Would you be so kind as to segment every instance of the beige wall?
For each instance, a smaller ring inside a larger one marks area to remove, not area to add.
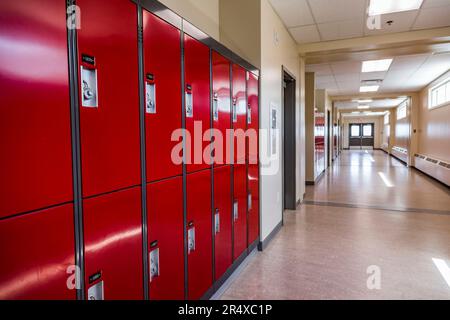
[[[261,68],[261,0],[219,0],[220,32],[220,40],[223,44],[258,68]]]
[[[400,119],[401,120],[396,120],[394,139],[393,145],[397,147],[403,148],[409,151],[410,151],[410,134],[411,112],[411,106],[408,102],[407,113],[407,114],[406,118]],[[397,111],[398,107],[397,106],[394,113],[394,117],[397,119]]]
[[[426,155],[444,161],[450,162],[450,103],[439,108],[433,109],[428,109],[428,89],[430,88],[444,79],[450,76],[450,71],[449,71],[420,92],[419,123],[418,153]]]
[[[302,94],[300,71],[302,64],[299,60],[296,43],[292,38],[280,19],[271,6],[268,0],[261,0],[261,105],[260,109],[261,115],[261,129],[269,129],[270,123],[269,111],[271,105],[275,105],[281,115],[282,109],[282,67],[288,70],[297,79],[296,98],[296,109],[297,113],[300,117],[297,117],[297,134],[302,135],[301,128],[305,126],[301,123],[301,115],[304,111],[304,102],[301,100]],[[262,204],[262,238],[264,239],[282,219],[282,183],[283,179],[281,169],[274,175],[270,175],[262,176],[262,188],[261,192]],[[302,170],[299,168],[303,162],[304,152],[301,145],[299,150],[297,150],[298,159],[297,168],[300,178],[296,183],[297,189],[297,194],[302,196],[304,192],[304,179]],[[279,159],[272,162],[272,166],[281,168],[283,160],[281,152]],[[279,128],[283,131],[281,120],[279,116],[280,123]],[[261,145],[260,148],[267,148],[267,145]]]
[[[158,0],[162,3],[188,21],[218,41],[220,40],[219,21],[219,0]]]

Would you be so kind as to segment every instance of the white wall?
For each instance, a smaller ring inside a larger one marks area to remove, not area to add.
[[[299,58],[296,44],[271,6],[268,0],[261,0],[261,104],[260,108],[261,118],[261,128],[269,130],[270,124],[270,104],[276,105],[279,114],[281,115],[282,109],[282,66],[295,76],[297,83],[296,93],[297,97],[296,103],[297,119],[297,136],[303,137],[302,114],[304,110],[304,104],[300,102],[303,94],[300,84],[303,79],[300,76],[300,69],[303,65]],[[281,222],[283,210],[282,205],[282,184],[283,180],[281,167],[283,162],[281,149],[279,160],[275,160],[270,164],[281,169],[274,175],[262,176],[261,193],[262,233],[262,239],[266,238],[275,227]],[[301,167],[304,155],[304,147],[301,142],[297,140],[297,169],[298,173],[297,194],[301,200],[304,191],[304,171]],[[278,117],[279,127],[283,131],[281,117]],[[269,148],[261,141],[261,149]]]

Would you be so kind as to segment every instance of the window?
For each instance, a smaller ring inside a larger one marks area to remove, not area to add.
[[[358,125],[352,125],[351,128],[351,137],[360,137],[360,126]]]
[[[450,78],[448,78],[439,84],[433,87],[429,90],[429,109],[430,109],[442,106],[450,102]]]
[[[406,118],[407,114],[407,106],[406,102],[403,102],[397,109],[397,120],[400,120]]]
[[[373,135],[373,128],[371,124],[365,124],[367,125],[363,125],[363,136],[366,137],[372,137]]]
[[[387,125],[390,123],[390,113],[388,112],[384,117],[384,124]]]

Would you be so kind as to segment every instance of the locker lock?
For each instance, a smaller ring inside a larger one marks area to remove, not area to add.
[[[150,282],[151,282],[160,275],[160,261],[159,257],[160,257],[158,245],[158,244],[157,240],[150,245],[151,250],[149,254],[149,273]]]
[[[193,117],[194,110],[192,109],[194,108],[193,101],[192,86],[188,84],[186,86],[185,101],[186,117],[191,118]]]
[[[216,208],[215,212],[214,221],[215,228],[214,231],[215,229],[215,234],[219,233],[220,231],[220,213],[219,209]]]
[[[218,100],[219,100],[217,92],[214,92],[213,97],[213,119],[214,121],[218,121],[219,119]]]
[[[156,88],[154,76],[153,74],[147,74],[146,76],[145,89],[146,103],[145,101],[146,107],[146,113],[151,114],[156,114]]]
[[[187,234],[188,238],[188,254],[195,251],[195,229],[193,221],[188,224],[188,230]]]
[[[232,112],[232,116],[233,122],[237,122],[237,100],[234,96],[233,101]]]

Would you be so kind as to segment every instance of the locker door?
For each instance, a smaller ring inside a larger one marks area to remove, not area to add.
[[[232,118],[233,128],[235,132],[234,147],[234,163],[245,164],[246,159],[245,142],[245,137],[243,134],[247,127],[246,123],[247,121],[246,80],[246,71],[241,67],[234,64],[233,67],[232,87],[233,85]]]
[[[244,164],[234,165],[234,197],[233,210],[234,232],[234,237],[233,241],[234,245],[234,260],[238,258],[244,252],[247,247],[247,178],[246,165]]]
[[[183,189],[181,176],[171,179],[162,181],[155,183],[148,184],[147,188],[148,232],[148,238],[149,252],[148,256],[150,268],[150,300],[156,300],[170,299],[173,300],[184,300],[184,244],[183,237],[184,233],[183,212]]]
[[[181,82],[181,56],[180,31],[152,14],[144,10],[143,15],[145,89],[146,89],[146,139],[147,181],[154,181],[182,174],[182,166],[174,164],[171,158],[172,149],[179,142],[171,142],[171,136],[173,131],[182,127]]]
[[[209,155],[205,160],[203,156],[203,151],[210,155],[208,148],[210,141],[202,141],[203,133],[211,128],[210,119],[210,57],[209,48],[203,44],[187,35],[185,35],[184,43],[185,65],[185,102],[186,124],[186,130],[190,133],[191,139],[191,146],[190,150],[186,150],[186,157],[190,156],[191,160],[187,167],[188,173],[208,168],[211,161]]]
[[[138,60],[137,41],[137,16],[136,5],[130,1],[116,0],[108,1],[107,6],[103,2],[92,0],[81,0],[76,2],[81,11],[81,28],[78,32],[78,49],[80,69],[79,73],[80,85],[80,124],[83,183],[83,197],[92,196],[140,184],[140,149],[139,126]]]
[[[85,276],[87,296],[89,300],[92,292],[96,293],[103,292],[104,300],[132,300],[143,299],[142,259],[141,194],[140,187],[134,188],[84,200],[83,208],[84,218],[85,258]]]
[[[247,84],[248,100],[248,105],[247,116],[248,114],[247,125],[249,130],[254,130],[255,134],[248,141],[247,151],[248,155],[248,203],[248,245],[252,244],[259,237],[259,155],[259,92],[258,77],[249,72]]]
[[[232,264],[232,205],[231,182],[231,166],[228,165],[215,168],[214,171],[214,204],[213,219],[215,239],[215,277],[217,281],[220,278]]]
[[[23,1],[3,0],[0,3],[0,37],[2,44],[0,50],[0,141],[1,148],[0,165],[0,218],[20,213],[32,211],[62,203],[72,201],[72,173],[70,117],[68,74],[66,20],[66,9],[64,1],[43,0],[38,2],[30,0]]]
[[[212,225],[211,202],[211,174],[209,170],[205,170],[187,176],[187,218],[188,264],[188,299],[193,300],[197,300],[201,298],[212,285]]]
[[[213,51],[212,58],[213,104],[213,128],[221,133],[221,137],[214,137],[214,164],[215,166],[232,163],[231,152],[227,152],[227,130],[231,129],[231,99],[230,76],[230,62],[219,54]]]
[[[0,221],[0,300],[11,299],[42,299],[46,300],[63,299],[76,299],[76,289],[68,289],[67,282],[71,273],[67,273],[69,267],[75,264],[74,247],[73,205],[66,205],[11,218]]]

